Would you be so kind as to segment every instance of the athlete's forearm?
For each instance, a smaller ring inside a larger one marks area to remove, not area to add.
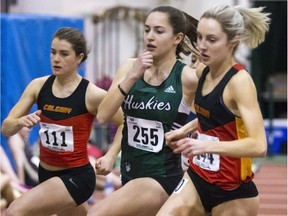
[[[116,133],[112,144],[110,148],[106,154],[107,155],[111,157],[115,160],[116,159],[118,155],[121,150],[121,146],[122,134],[123,125],[122,125],[120,126],[119,126]]]
[[[195,119],[189,122],[181,128],[184,134],[188,135],[194,133],[196,131],[197,131],[198,124],[198,120],[196,117]]]
[[[8,118],[4,120],[2,126],[1,130],[3,135],[4,136],[8,137],[13,135],[17,133],[17,132],[23,128],[23,125],[19,124],[19,119],[14,119]]]

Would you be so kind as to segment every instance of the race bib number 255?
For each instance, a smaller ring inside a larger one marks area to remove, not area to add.
[[[164,140],[164,131],[162,123],[157,121],[149,120],[138,118],[127,116],[128,136],[128,144],[133,147],[147,151],[154,152],[158,152],[162,149]]]

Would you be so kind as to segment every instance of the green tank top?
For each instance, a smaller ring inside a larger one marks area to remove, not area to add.
[[[121,170],[121,174],[128,180],[140,177],[150,177],[154,176],[169,177],[183,174],[181,163],[181,155],[173,154],[172,150],[165,144],[164,134],[169,131],[174,129],[179,128],[185,124],[190,110],[189,106],[185,105],[182,94],[182,87],[181,76],[183,68],[185,64],[177,60],[168,78],[159,86],[151,86],[142,79],[137,80],[134,85],[128,93],[122,105],[123,110],[125,115],[122,141]]]

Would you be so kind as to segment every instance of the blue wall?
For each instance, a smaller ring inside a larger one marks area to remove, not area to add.
[[[62,27],[74,27],[84,31],[84,20],[81,18],[67,18],[51,16],[46,16],[26,14],[17,15],[13,14],[1,14],[1,99],[1,124],[20,97],[25,88],[32,79],[42,76],[51,74],[50,63],[50,55],[51,41],[52,37],[57,30]],[[1,144],[11,159],[11,156],[6,139],[1,133]],[[30,142],[33,143],[38,139],[38,128],[34,128],[31,133]],[[79,73],[84,76],[84,71],[80,70]],[[32,110],[33,111],[37,108],[34,106]]]

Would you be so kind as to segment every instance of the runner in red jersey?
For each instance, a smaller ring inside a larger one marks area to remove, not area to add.
[[[264,8],[247,8],[240,6],[216,5],[201,16],[197,27],[198,37],[197,42],[201,64],[196,70],[199,80],[194,103],[197,119],[178,130],[166,133],[166,140],[175,153],[180,153],[189,158],[190,166],[176,189],[159,211],[157,216],[164,215],[183,215],[203,216],[209,214],[216,216],[224,215],[247,216],[256,216],[259,208],[259,200],[257,188],[253,182],[252,163],[252,157],[262,157],[266,155],[267,144],[262,114],[257,99],[257,92],[250,74],[234,58],[235,51],[241,42],[251,48],[255,47],[264,40],[265,33],[268,29],[270,20],[267,13],[262,12]],[[197,129],[197,130],[192,139],[186,136]],[[198,119],[198,125],[196,129],[195,124]]]
[[[53,75],[37,78],[30,82],[19,101],[13,108],[3,123],[2,130],[4,136],[10,136],[18,132],[21,128],[26,127],[30,128],[36,125],[40,125],[39,136],[40,134],[40,161],[38,173],[40,184],[25,193],[13,202],[7,210],[6,215],[9,216],[15,215],[19,216],[44,215],[50,215],[55,214],[71,216],[76,216],[87,215],[87,206],[86,202],[95,190],[95,173],[93,168],[88,159],[87,147],[93,121],[98,111],[98,106],[106,94],[106,91],[102,90],[79,75],[78,70],[78,66],[87,59],[87,55],[86,40],[80,30],[71,28],[61,28],[54,35],[52,41],[50,57]],[[115,138],[111,152],[119,152],[122,128],[122,121],[123,115],[120,108],[113,118],[113,121],[119,126]],[[102,168],[107,170],[112,169],[111,165],[115,160],[112,158],[102,162]],[[37,104],[38,110],[32,113],[29,112],[33,104]]]

